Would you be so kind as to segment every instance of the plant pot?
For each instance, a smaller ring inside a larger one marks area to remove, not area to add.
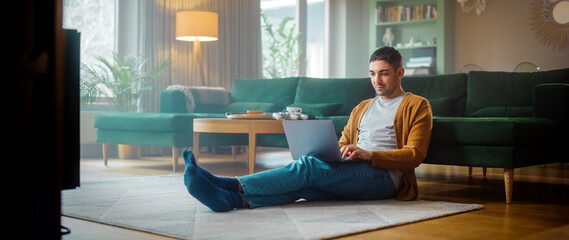
[[[140,146],[132,145],[128,145],[118,144],[118,155],[119,159],[140,159],[141,157],[141,148]]]

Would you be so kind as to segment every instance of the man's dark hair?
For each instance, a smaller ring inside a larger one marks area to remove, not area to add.
[[[390,66],[392,66],[395,71],[401,67],[402,67],[402,58],[400,54],[397,50],[392,47],[384,46],[374,51],[370,58],[370,63],[374,61],[383,60],[387,61],[388,62]]]

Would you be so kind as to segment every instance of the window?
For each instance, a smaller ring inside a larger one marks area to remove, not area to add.
[[[89,0],[63,0],[63,28],[70,29],[75,29],[79,31],[81,35],[81,63],[87,63],[94,62],[96,56],[104,56],[111,57],[111,53],[115,50],[115,20],[116,0],[99,0],[95,1]]]
[[[324,0],[302,0],[307,4],[297,4],[297,0],[261,0],[261,19],[263,51],[263,76],[266,78],[272,78],[296,76],[302,75],[312,77],[324,77],[324,24],[325,4]],[[298,33],[300,24],[306,24],[306,33]],[[302,18],[306,23],[299,22],[297,13],[307,13]],[[305,42],[307,43],[304,47],[300,46]],[[302,68],[303,72],[298,70]]]
[[[306,55],[307,59],[306,64],[306,76],[311,77],[325,77],[325,71],[324,73],[325,65],[324,57],[325,41],[325,4],[324,0],[309,0],[307,4],[307,23]]]

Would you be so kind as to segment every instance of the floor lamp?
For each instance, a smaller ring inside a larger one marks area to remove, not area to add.
[[[185,41],[193,41],[193,49],[191,66],[190,68],[191,72],[190,76],[195,77],[197,75],[201,85],[205,85],[207,77],[203,61],[200,42],[205,41],[216,41],[218,38],[218,14],[214,12],[196,11],[185,11],[176,13],[176,40]]]

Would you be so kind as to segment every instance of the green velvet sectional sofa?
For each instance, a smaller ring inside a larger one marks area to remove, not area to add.
[[[95,117],[94,126],[97,130],[97,142],[103,144],[103,155],[105,166],[107,164],[109,144],[145,145],[172,147],[172,157],[173,168],[175,172],[178,164],[178,158],[181,148],[193,146],[193,118],[226,118],[225,112],[244,112],[248,110],[262,110],[266,112],[283,112],[287,106],[298,106],[303,109],[303,113],[312,114],[319,118],[331,119],[335,124],[338,134],[340,134],[349,117],[351,109],[364,99],[374,97],[375,93],[371,87],[369,78],[324,79],[310,78],[299,78],[295,77],[278,79],[234,79],[230,91],[204,87],[188,87],[184,89],[168,90],[163,90],[160,95],[160,113],[123,113],[117,112],[100,114]],[[201,133],[200,138],[200,146],[225,146],[248,145],[248,134],[227,134]],[[281,134],[263,134],[257,137],[257,146],[282,147],[288,147],[285,136]]]
[[[513,174],[515,168],[551,163],[567,162],[568,158],[562,149],[569,143],[567,139],[569,114],[569,68],[531,73],[493,72],[484,71],[456,74],[404,77],[402,83],[404,90],[425,97],[430,101],[434,117],[433,130],[429,151],[424,163],[490,168],[503,168],[506,192],[506,202],[512,202]],[[225,117],[225,112],[244,112],[248,110],[262,110],[266,112],[280,112],[288,106],[297,106],[303,108],[303,113],[312,114],[318,119],[331,119],[334,123],[339,137],[352,109],[362,100],[376,96],[368,78],[351,78],[331,79],[296,77],[279,79],[234,79],[230,90],[221,94],[227,97],[211,100],[211,88],[189,87],[187,91],[165,90],[160,93],[160,113],[111,113],[96,115],[95,122],[98,143],[165,146],[172,147],[174,172],[176,170],[178,154],[181,148],[192,146],[192,122],[194,118],[213,117]],[[200,146],[247,145],[247,134],[212,134],[200,134]],[[283,134],[263,134],[257,138],[258,146],[287,147],[286,139]],[[194,105],[192,113],[188,112],[189,100]]]

